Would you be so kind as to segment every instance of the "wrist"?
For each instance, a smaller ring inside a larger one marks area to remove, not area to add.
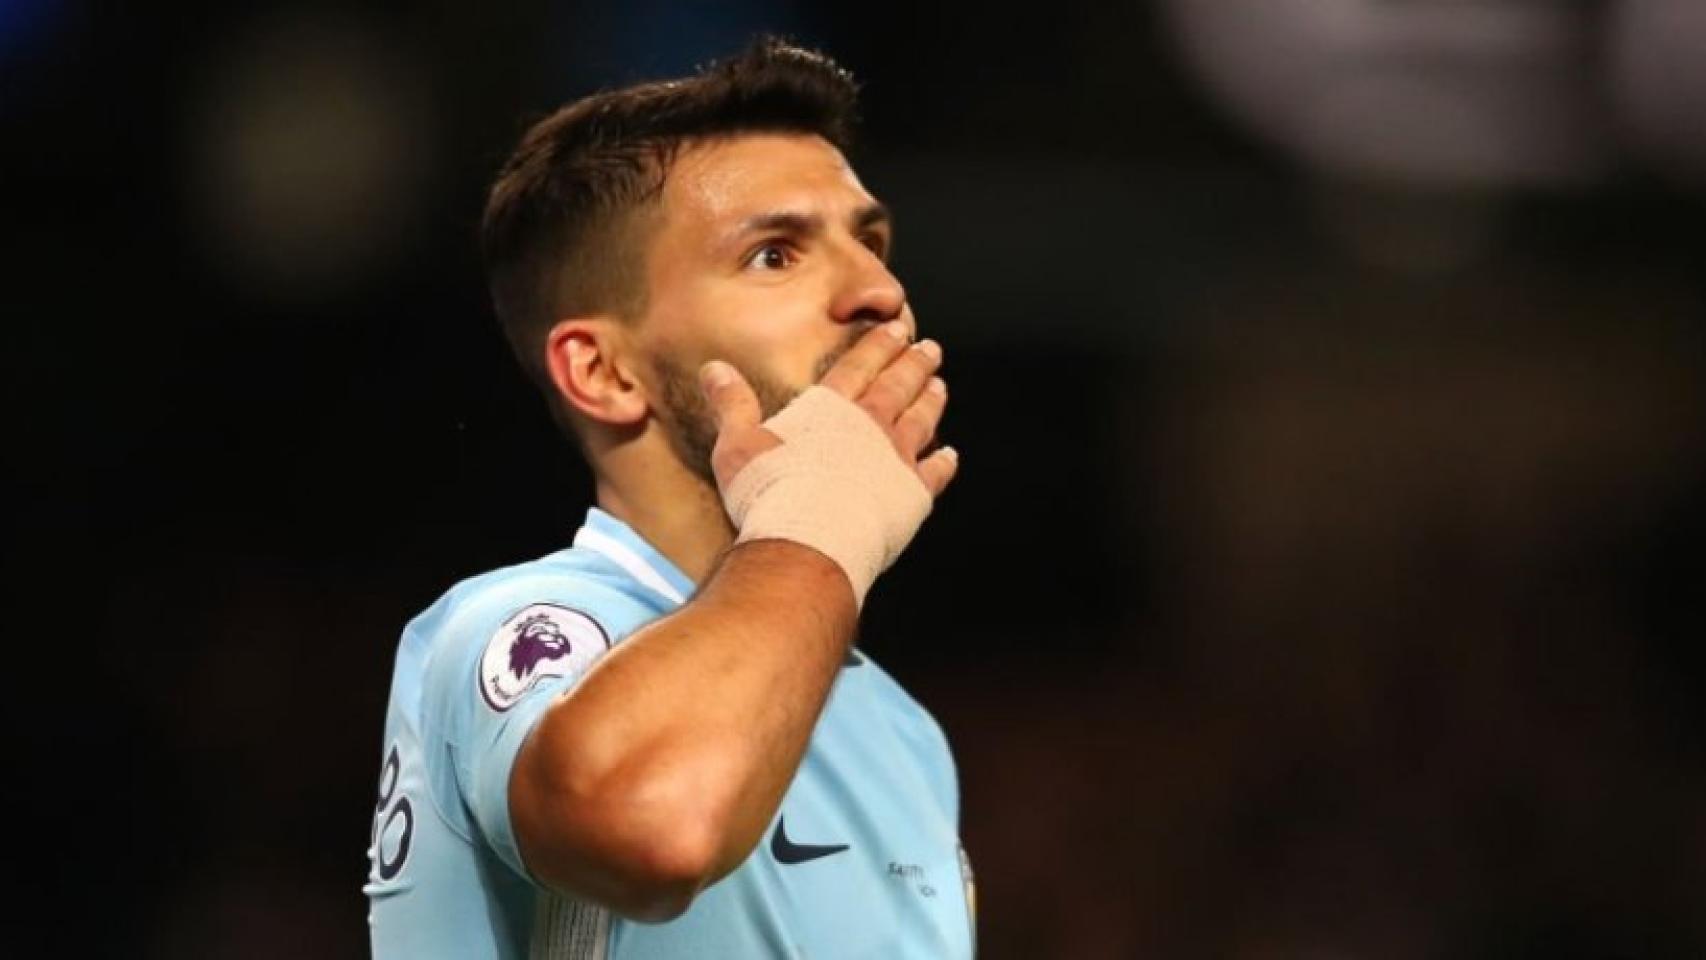
[[[932,507],[932,498],[912,466],[900,457],[889,438],[865,410],[828,388],[812,387],[764,425],[784,442],[745,465],[723,492],[728,512],[738,529],[737,542],[778,539],[807,546],[838,564],[850,585],[858,607],[876,578],[896,560]]]

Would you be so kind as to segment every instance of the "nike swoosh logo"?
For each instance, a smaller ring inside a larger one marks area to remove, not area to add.
[[[798,864],[833,855],[850,849],[847,844],[827,845],[797,844],[790,840],[785,833],[784,818],[779,817],[771,839],[771,851],[776,860],[783,864],[791,865]]]

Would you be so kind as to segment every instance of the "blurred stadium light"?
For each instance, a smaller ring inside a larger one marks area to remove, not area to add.
[[[1187,70],[1222,110],[1318,176],[1317,215],[1346,248],[1366,263],[1406,273],[1434,274],[1482,260],[1497,248],[1504,223],[1504,198],[1515,190],[1574,191],[1604,182],[1615,172],[1646,167],[1683,179],[1706,179],[1706,4],[1689,0],[1629,0],[1607,3],[1531,0],[1496,3],[1429,3],[1374,0],[1164,0],[1163,8]]]
[[[1472,184],[1549,184],[1582,180],[1602,172],[1607,162],[1606,120],[1595,97],[1579,95],[1594,59],[1592,6],[1563,0],[1529,0],[1492,4],[1385,2],[1381,0],[1167,0],[1189,66],[1223,107],[1312,166],[1332,172],[1421,183]]]
[[[393,35],[347,15],[313,9],[254,21],[217,52],[197,90],[202,99],[191,111],[185,170],[190,213],[209,259],[241,289],[260,299],[311,303],[338,294],[399,256],[431,182],[436,159],[429,98],[422,89],[422,73]]]
[[[1683,181],[1706,187],[1706,4],[1696,0],[1621,0],[1612,9],[1607,62],[1611,73],[1611,97],[1618,109],[1620,124],[1634,147],[1663,171]]]

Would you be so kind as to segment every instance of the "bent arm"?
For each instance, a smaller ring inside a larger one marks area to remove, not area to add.
[[[700,375],[719,428],[712,464],[738,540],[692,601],[628,638],[546,711],[517,755],[508,784],[510,815],[522,859],[539,881],[638,919],[663,920],[682,913],[699,891],[741,865],[770,823],[801,760],[853,635],[863,594],[908,543],[957,467],[951,449],[920,457],[945,404],[945,388],[927,389],[942,354],[929,342],[907,349],[907,323],[896,320],[870,331],[811,388],[762,423],[759,399],[737,371],[725,364],[707,364]]]
[[[798,766],[856,629],[857,610],[852,587],[839,566],[808,546],[781,540],[757,540],[734,547],[692,601],[626,639],[545,713],[517,755],[510,778],[509,810],[523,859],[539,881],[641,920],[664,920],[683,912],[697,893],[743,863],[773,817]]]

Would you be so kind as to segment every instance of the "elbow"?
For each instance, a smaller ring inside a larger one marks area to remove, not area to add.
[[[530,802],[517,803],[516,784],[512,784],[512,810],[527,866],[538,880],[551,888],[597,903],[626,918],[647,923],[665,922],[684,914],[700,891],[720,877],[721,831],[710,807],[681,786],[660,776],[630,776],[614,773],[590,781],[561,776],[535,792]]]
[[[603,904],[627,919],[655,924],[675,919],[687,911],[698,894],[715,880],[716,846],[705,830],[691,823],[649,824],[632,817],[612,817],[586,827],[601,833],[598,867],[604,888]]]

